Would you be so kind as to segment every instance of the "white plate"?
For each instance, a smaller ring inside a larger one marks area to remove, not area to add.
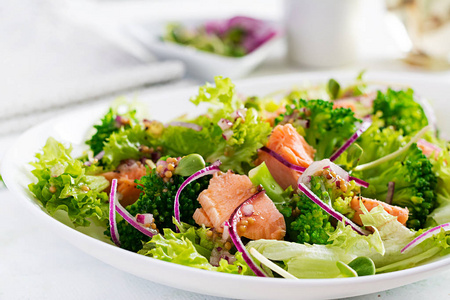
[[[162,41],[160,38],[164,32],[164,23],[145,23],[135,24],[127,26],[127,30],[132,36],[146,47],[157,56],[162,59],[178,59],[182,61],[186,64],[189,75],[197,77],[203,80],[213,80],[214,76],[220,75],[232,78],[239,78],[246,75],[264,61],[280,41],[281,33],[271,39],[250,53],[242,57],[229,57],[203,51],[197,49],[193,47],[185,46],[170,42]],[[199,23],[199,21],[195,22],[187,22],[194,24]]]
[[[397,287],[420,280],[448,268],[450,264],[450,256],[411,269],[384,274],[357,278],[289,280],[274,278],[260,278],[219,273],[201,270],[174,264],[139,255],[116,247],[111,244],[91,237],[49,216],[41,207],[29,192],[27,186],[31,181],[28,162],[32,161],[35,153],[41,149],[48,137],[52,136],[58,140],[72,143],[76,148],[83,144],[86,133],[94,122],[108,109],[105,105],[97,105],[88,110],[78,111],[52,119],[31,129],[18,138],[7,153],[3,161],[2,175],[9,189],[18,196],[24,206],[34,212],[37,222],[47,225],[50,230],[66,239],[75,246],[89,254],[117,268],[143,278],[166,285],[195,292],[218,296],[251,299],[308,299],[337,298],[372,293]],[[441,127],[446,130],[450,128],[448,119],[442,118],[441,111],[448,111],[450,88],[446,83],[419,76],[413,77],[406,74],[379,74],[368,74],[371,79],[411,84],[421,95],[432,95]],[[276,90],[289,88],[306,80],[313,82],[322,82],[330,78],[330,73],[319,73],[262,78],[238,83],[238,90],[248,94],[260,95]],[[148,103],[154,116],[163,121],[172,117],[165,108],[170,107],[178,113],[191,112],[196,108],[186,100],[195,93],[196,89],[190,88],[166,93],[140,100]],[[354,74],[332,74],[339,80],[349,80]],[[91,235],[102,231],[93,232],[91,228]]]

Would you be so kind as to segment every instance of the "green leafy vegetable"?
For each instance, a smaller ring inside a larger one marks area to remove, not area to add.
[[[235,254],[236,261],[231,265],[226,259],[220,259],[218,267],[212,266],[209,262],[208,257],[214,247],[214,243],[205,239],[207,229],[203,228],[196,229],[190,226],[188,229],[177,234],[170,229],[164,228],[164,236],[159,234],[153,237],[138,253],[158,259],[201,269],[210,270],[232,274],[249,275],[254,275],[243,259],[240,251]],[[203,256],[201,252],[205,253]]]
[[[104,145],[104,149],[105,153],[102,159],[102,161],[107,169],[114,170],[119,165],[122,160],[129,159],[134,159],[136,160],[146,156],[152,157],[151,155],[140,152],[141,146],[151,147],[156,149],[161,143],[158,136],[149,131],[143,124],[137,124],[127,128],[123,127],[116,132],[112,133],[108,140]]]
[[[116,101],[101,120],[101,124],[95,125],[96,133],[92,136],[90,140],[86,141],[86,144],[89,145],[95,156],[102,151],[105,143],[113,132],[118,132],[122,126],[127,128],[138,122],[136,118],[136,111],[135,106],[124,101],[119,99],[120,100]],[[122,119],[123,125],[116,121],[116,119],[119,115]]]
[[[31,163],[35,168],[31,173],[37,178],[37,182],[29,185],[30,190],[43,205],[51,215],[55,214],[58,210],[63,210],[67,212],[70,219],[75,226],[88,226],[90,223],[89,218],[93,221],[105,222],[108,218],[108,198],[107,193],[101,192],[109,186],[109,182],[102,176],[98,176],[86,175],[86,169],[81,161],[75,159],[70,156],[71,148],[65,148],[64,145],[58,142],[54,138],[49,138],[41,153],[36,154],[37,162]]]

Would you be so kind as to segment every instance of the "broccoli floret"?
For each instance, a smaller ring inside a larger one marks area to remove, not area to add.
[[[283,208],[279,208],[280,212],[284,215],[286,223],[287,233],[285,239],[293,242],[315,244],[328,244],[329,232],[333,232],[333,228],[329,220],[330,216],[304,194],[299,195],[295,193],[292,196],[289,203],[285,204]],[[311,182],[311,189],[320,199],[329,199],[328,192],[322,190],[321,180],[317,177],[312,177]]]
[[[428,214],[432,212],[436,205],[436,196],[434,192],[437,181],[436,176],[432,170],[432,164],[430,161],[415,144],[412,144],[406,152],[394,158],[383,163],[370,168],[364,169],[354,174],[355,176],[363,179],[369,183],[369,187],[362,190],[362,195],[371,198],[386,201],[389,182],[394,182],[395,186],[393,198],[391,204],[409,209],[409,218],[407,222],[407,226],[414,229],[423,228]],[[358,143],[366,150],[361,157],[361,163],[363,164],[385,156],[404,146],[408,139],[402,136],[400,131],[393,130],[393,127],[382,129],[373,126],[359,139]]]
[[[396,91],[389,88],[385,93],[378,91],[377,98],[374,100],[373,107],[374,114],[378,115],[384,123],[384,127],[392,126],[397,130],[402,130],[404,135],[409,135],[418,131],[427,125],[428,125],[428,120],[421,105],[414,100],[414,93],[412,89]]]
[[[143,177],[137,181],[138,185],[137,187],[143,191],[137,201],[126,208],[133,217],[138,214],[151,213],[155,219],[155,223],[158,229],[167,228],[171,228],[175,231],[175,226],[172,221],[174,210],[173,206],[176,193],[179,188],[186,178],[178,175],[173,175],[170,181],[166,182],[157,174],[154,168],[150,174]],[[208,187],[209,177],[203,177],[188,185],[181,194],[180,199],[180,213],[181,221],[195,226],[192,216],[194,212],[200,205],[197,199],[200,192]],[[143,242],[148,242],[150,238],[141,233],[124,220],[119,220],[117,224],[122,249],[123,248],[136,252],[142,249]],[[110,235],[108,231],[106,235]]]
[[[307,101],[302,99],[297,101],[291,106],[287,105],[285,113],[276,118],[275,123],[278,124],[292,123],[299,133],[303,135],[308,144],[312,146],[316,151],[315,156],[315,160],[319,160],[328,158],[354,134],[358,127],[357,123],[362,121],[355,117],[353,111],[347,108],[333,108],[333,103],[328,101],[320,100],[311,100]]]

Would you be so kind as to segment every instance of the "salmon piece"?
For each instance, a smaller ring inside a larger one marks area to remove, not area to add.
[[[333,109],[340,108],[348,108],[352,110],[354,112],[356,111],[356,107],[354,102],[350,101],[342,100],[338,100],[334,102]]]
[[[216,172],[210,181],[207,189],[202,191],[198,196],[198,200],[212,224],[214,228],[218,229],[222,227],[223,223],[228,220],[232,212],[243,202],[254,194],[254,191],[252,192],[253,185],[248,177],[244,175],[239,175],[233,174],[230,170],[226,173],[219,176]]]
[[[216,173],[210,181],[208,188],[200,193],[198,199],[202,207],[195,211],[193,218],[198,225],[203,225],[214,228],[219,232],[223,232],[223,225],[230,217],[234,210],[242,204],[246,200],[255,194],[256,190],[248,177],[244,175],[237,175],[229,171],[223,174]],[[239,235],[252,239],[281,239],[285,236],[286,228],[284,218],[276,208],[272,201],[265,194],[261,194],[251,201],[251,214],[246,217],[242,217],[240,221],[246,220],[248,224],[246,230],[242,231],[237,230]]]
[[[275,125],[275,119],[280,115],[285,113],[286,111],[286,110],[285,106],[282,106],[279,108],[274,112],[265,112],[264,115],[264,120],[269,123],[272,127]]]
[[[243,216],[238,224],[238,234],[252,240],[265,239],[272,239],[279,240],[283,239],[286,233],[286,226],[284,218],[279,212],[270,198],[265,193],[261,193],[256,197],[245,204],[247,205],[252,205],[254,212],[251,216]],[[240,232],[239,227],[244,223],[247,224],[244,231]]]
[[[146,175],[146,170],[145,166],[141,164],[141,162],[129,159],[122,162],[115,171],[100,174],[107,179],[111,183],[113,179],[117,179],[117,190],[119,194],[119,200],[121,204],[125,207],[134,203],[139,197],[142,191],[137,188],[137,185],[134,181],[141,178],[142,176]],[[108,191],[109,194],[109,188]]]
[[[195,212],[194,213],[193,218],[197,224],[212,228],[213,226],[213,225],[210,220],[205,211],[203,208],[197,208]]]
[[[417,144],[418,148],[422,150],[423,154],[427,157],[430,157],[434,152],[434,156],[435,160],[437,160],[442,149],[439,147],[423,139],[419,139],[417,142]]]
[[[384,202],[372,199],[361,197],[362,201],[366,209],[370,212],[374,208],[381,205],[386,212],[393,216],[397,217],[397,219],[401,224],[405,225],[408,219],[409,213],[408,208],[403,208],[396,206],[391,205]],[[360,208],[360,198],[355,196],[352,200],[350,204],[351,208],[356,211],[354,216],[351,220],[360,225],[362,225],[362,222],[360,216],[363,212]]]
[[[266,147],[282,156],[287,161],[295,165],[307,168],[313,161],[315,151],[295,129],[290,123],[285,125],[279,125],[274,128],[268,141]],[[301,173],[293,170],[283,164],[266,152],[260,151],[258,161],[260,162],[264,161],[266,164],[270,172],[279,185],[284,189],[291,186],[295,189],[297,186],[297,181]]]

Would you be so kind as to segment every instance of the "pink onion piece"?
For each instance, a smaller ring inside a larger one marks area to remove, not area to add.
[[[307,169],[304,167],[298,166],[291,163],[287,161],[280,155],[274,151],[264,146],[259,150],[266,152],[267,153],[289,168],[299,172],[303,172]]]
[[[227,119],[222,118],[218,123],[218,126],[224,131],[231,128],[233,125],[233,123]]]
[[[241,210],[244,216],[248,217],[253,215],[254,211],[254,209],[253,205],[249,204],[245,205],[243,205]]]
[[[242,217],[241,207],[256,197],[260,194],[266,192],[263,190],[256,193],[246,200],[234,210],[230,217],[228,221],[225,222],[225,227],[228,227],[229,234],[233,242],[237,249],[237,251],[241,252],[244,260],[250,268],[257,276],[262,277],[268,277],[257,265],[252,259],[246,249],[240,238],[237,233],[237,224],[238,220]]]
[[[120,242],[116,219],[116,213],[117,191],[117,179],[113,179],[111,183],[111,189],[109,197],[109,221],[111,236],[112,241],[118,246],[120,247]]]
[[[372,123],[372,119],[370,118],[364,118],[364,119],[361,125],[357,131],[338,149],[335,153],[331,155],[330,160],[330,161],[334,161],[352,144],[370,127]]]
[[[98,161],[102,159],[105,153],[105,152],[103,149],[102,151],[98,153],[98,154],[93,157],[93,159]],[[86,166],[91,166],[93,162],[91,161],[87,161],[83,164]]]
[[[245,120],[245,118],[247,113],[247,109],[246,108],[240,109],[239,109],[233,112],[230,116],[236,120],[239,118],[242,118],[244,122]]]
[[[395,183],[394,181],[390,181],[388,184],[388,189],[385,202],[388,204],[391,204],[393,199],[395,188]]]
[[[145,235],[149,237],[153,237],[153,236],[158,234],[159,233],[155,230],[150,228],[148,228],[137,222],[136,218],[131,215],[115,198],[115,201],[116,211],[131,225]]]
[[[417,237],[412,241],[405,246],[401,251],[401,253],[403,253],[410,250],[424,241],[429,238],[438,234],[441,230],[442,229],[444,229],[444,231],[450,231],[450,223],[444,223],[444,224],[434,227],[426,231]]]
[[[219,171],[220,171],[219,167],[221,164],[220,160],[216,160],[213,164],[198,171],[186,179],[177,191],[174,202],[174,215],[177,222],[181,223],[180,217],[179,200],[180,195],[182,191],[187,185],[196,180],[202,177],[207,175],[211,175]],[[178,228],[176,228],[176,229],[178,233]]]
[[[146,213],[148,214],[137,214],[136,217],[136,221],[141,224],[145,225],[147,224],[151,224],[153,220],[153,214]]]
[[[197,124],[185,122],[174,121],[167,124],[166,126],[170,126],[183,127],[195,130],[196,131],[201,131],[203,127]]]
[[[346,217],[340,213],[336,211],[331,207],[327,205],[319,198],[303,183],[299,183],[298,188],[309,198],[321,208],[326,212],[339,221],[344,222],[344,224],[349,225],[350,225],[353,230],[362,235],[369,235],[368,231],[367,231],[363,229]]]

